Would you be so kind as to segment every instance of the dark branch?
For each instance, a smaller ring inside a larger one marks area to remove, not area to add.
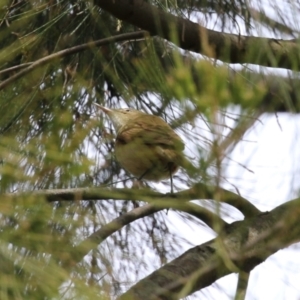
[[[124,0],[115,1],[107,0],[98,0],[94,3],[117,18],[132,24],[138,27],[148,31],[153,35],[157,35],[170,41],[175,43],[183,49],[200,53],[212,58],[221,60],[230,63],[249,63],[272,67],[277,67],[291,69],[299,69],[300,62],[299,51],[299,47],[296,39],[288,40],[271,39],[258,37],[237,35],[210,30],[191,21],[171,14],[156,7],[143,0],[134,0],[136,1]]]
[[[258,215],[251,219],[235,222],[228,226],[226,233],[217,238],[199,246],[194,247],[161,268],[140,281],[119,298],[119,300],[126,300],[124,299],[137,300],[163,299],[165,300],[182,298],[213,283],[218,279],[233,272],[249,272],[256,266],[262,262],[272,254],[283,248],[300,241],[300,228],[299,224],[300,212],[300,198],[286,203],[276,208],[271,212]]]
[[[40,67],[56,59],[59,59],[66,56],[83,51],[90,48],[104,45],[121,41],[129,40],[134,39],[145,38],[148,32],[142,31],[138,31],[136,32],[126,33],[114,36],[96,41],[91,42],[63,50],[52,54],[42,58],[34,62],[12,67],[1,71],[0,74],[13,70],[24,67],[26,68],[13,75],[0,83],[0,90],[12,83],[17,79],[29,73],[38,67]]]

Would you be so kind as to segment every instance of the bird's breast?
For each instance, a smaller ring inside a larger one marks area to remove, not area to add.
[[[176,154],[175,150],[165,148],[161,145],[148,145],[141,139],[134,139],[127,143],[124,139],[116,138],[115,150],[116,158],[123,168],[138,178],[142,177],[144,180],[158,181],[162,179],[169,178],[171,174],[178,170],[178,165],[176,162]]]

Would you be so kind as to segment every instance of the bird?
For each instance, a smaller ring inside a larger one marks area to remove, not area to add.
[[[158,181],[169,178],[171,182],[171,194],[173,194],[173,175],[184,162],[184,156],[183,152],[185,145],[183,141],[177,133],[160,117],[146,113],[142,111],[129,108],[113,109],[102,106],[95,102],[94,105],[108,116],[114,127],[116,132],[115,147],[114,145],[116,159],[124,169],[133,175],[139,180]]]

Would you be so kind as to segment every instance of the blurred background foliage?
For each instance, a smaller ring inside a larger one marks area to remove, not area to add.
[[[213,62],[204,57],[183,51],[157,37],[144,39],[131,40],[95,47],[54,60],[15,80],[0,91],[0,189],[1,193],[0,210],[1,237],[0,254],[0,299],[107,299],[118,294],[138,279],[181,253],[181,238],[170,232],[163,212],[148,217],[128,226],[112,236],[76,265],[73,260],[74,248],[105,223],[142,203],[129,201],[91,201],[47,203],[41,196],[34,196],[29,193],[34,190],[100,186],[132,187],[132,179],[115,161],[113,149],[114,130],[104,116],[95,111],[92,103],[96,102],[109,107],[133,107],[162,117],[185,139],[189,158],[201,167],[201,178],[218,185],[222,179],[221,160],[229,155],[235,145],[260,114],[255,108],[266,92],[263,82],[251,82],[244,67],[234,81],[228,81],[232,71],[229,65]],[[133,26],[118,20],[89,1],[49,1],[1,0],[0,21],[0,81],[8,79],[25,66],[55,52],[81,44],[139,30]],[[272,27],[261,9],[261,18],[254,18],[247,1],[148,1],[162,9],[187,18],[199,18],[206,25],[214,17],[218,30],[236,30],[240,25],[251,35],[260,26],[271,28],[276,33],[294,32],[287,23]],[[181,171],[176,177],[175,186],[182,189],[193,181]],[[178,214],[181,219],[203,226],[201,222],[184,214]],[[12,199],[6,193],[29,192]],[[165,181],[158,188],[168,187],[169,182]]]

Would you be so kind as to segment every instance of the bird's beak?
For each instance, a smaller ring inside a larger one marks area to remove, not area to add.
[[[112,110],[103,106],[99,105],[99,104],[94,102],[93,104],[99,109],[106,113],[106,114],[110,114],[108,113],[112,112]]]

